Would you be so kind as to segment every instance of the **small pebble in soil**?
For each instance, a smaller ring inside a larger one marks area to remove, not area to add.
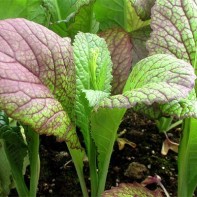
[[[116,179],[116,187],[118,187],[120,182],[120,180],[118,179]]]
[[[173,134],[171,133],[166,134],[169,136],[167,137],[173,137]]]
[[[148,164],[147,167],[149,169],[151,169],[151,164]]]
[[[116,166],[112,169],[117,173],[120,171],[120,167]]]
[[[124,174],[125,176],[136,179],[142,179],[148,174],[148,170],[146,166],[137,162],[134,162],[130,163]]]
[[[125,158],[129,161],[131,161],[131,157],[126,156],[128,157]]]

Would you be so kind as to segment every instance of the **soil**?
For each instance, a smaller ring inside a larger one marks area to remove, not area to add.
[[[167,156],[162,156],[161,151],[162,143],[166,138],[164,134],[159,133],[157,128],[154,122],[144,117],[131,113],[127,113],[120,127],[119,132],[126,130],[126,133],[121,137],[135,143],[137,147],[133,148],[126,144],[123,150],[119,150],[117,142],[115,144],[110,164],[106,185],[106,189],[110,189],[112,186],[116,186],[120,183],[125,183],[140,182],[148,176],[153,176],[156,174],[160,176],[163,184],[171,197],[176,197],[177,189],[177,153],[170,151]],[[41,168],[38,192],[38,197],[82,197],[80,186],[75,169],[68,151],[65,144],[57,142],[54,137],[41,136],[40,154],[41,164]],[[177,142],[179,141],[180,133],[180,129],[175,129],[172,133],[168,133],[170,139]],[[85,163],[84,172],[86,176],[86,180],[89,186],[88,165],[89,164]],[[12,197],[17,196],[14,190],[13,190],[11,195]],[[157,185],[152,185],[149,189],[156,189]],[[135,173],[132,172],[133,166],[136,167]]]

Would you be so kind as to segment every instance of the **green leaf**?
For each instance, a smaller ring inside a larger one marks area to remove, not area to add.
[[[140,29],[129,34],[122,29],[120,28],[116,28],[108,29],[105,31],[99,33],[100,36],[104,38],[107,43],[112,59],[113,65],[113,69],[112,94],[118,94],[122,93],[123,88],[130,73],[132,66],[140,60],[146,57],[147,57],[148,53],[145,47],[145,42],[149,36],[150,31],[150,27],[146,25],[146,27]]]
[[[0,174],[0,181],[2,185],[4,190],[3,192],[9,192],[9,191],[13,185],[12,180],[14,177],[15,184],[17,189],[19,193],[19,195],[28,195],[28,190],[26,186],[24,181],[23,174],[25,173],[27,165],[28,165],[26,161],[27,159],[27,152],[28,150],[21,133],[21,128],[18,126],[10,127],[8,122],[6,121],[7,117],[4,112],[1,112],[1,123],[2,123],[0,127],[0,142],[2,147],[0,148],[1,156],[0,158],[4,160],[0,163],[5,165],[4,166],[0,165],[0,171],[2,171]],[[23,190],[22,194],[20,192]]]
[[[93,107],[97,105],[105,98],[109,96],[109,93],[103,92],[104,91],[92,90],[82,90],[83,93],[84,91],[86,99],[88,100],[90,108],[91,107]]]
[[[67,36],[74,37],[74,36],[78,31],[82,31],[87,32],[88,30],[92,30],[91,32],[97,31],[98,25],[96,21],[94,19],[94,15],[92,12],[93,0],[47,0],[46,3],[50,12],[52,14],[50,28],[51,29],[58,34],[62,36]]]
[[[145,20],[146,20],[150,19],[151,15],[151,9],[153,6],[156,0],[145,0],[147,1],[141,0],[130,0],[137,14],[140,18],[140,19]]]
[[[52,16],[51,22],[57,22],[62,20],[69,21],[78,11],[80,7],[84,5],[89,3],[92,0],[44,0],[45,4],[48,8],[53,13]]]
[[[152,105],[161,104],[167,103],[173,100],[178,100],[187,96],[194,86],[194,81],[196,77],[192,68],[191,65],[170,55],[159,54],[151,56],[140,61],[134,68],[132,72],[127,81],[123,95],[118,95],[107,98],[102,102],[101,101],[100,107],[107,107],[112,108],[116,107],[121,108],[129,108],[133,107],[138,104]]]
[[[111,87],[110,83],[112,78],[111,74],[112,66],[110,55],[105,42],[104,39],[100,38],[96,35],[91,34],[87,33],[80,33],[75,37],[74,46],[74,58],[76,66],[77,88],[76,101],[76,105],[77,125],[81,128],[84,133],[84,139],[87,139],[86,135],[88,135],[89,131],[89,117],[91,110],[88,104],[88,102],[84,95],[83,90],[99,90],[108,93],[110,92]]]
[[[15,18],[19,17],[22,18],[22,17],[36,22],[47,26],[49,22],[48,22],[50,15],[47,11],[43,2],[43,0],[1,0],[0,13],[0,19]]]
[[[69,40],[65,38],[63,39],[51,31],[42,26],[24,19],[10,19],[8,20],[0,21],[0,55],[0,109],[2,109],[12,118],[30,126],[36,131],[41,134],[54,135],[60,139],[64,139],[68,141],[74,146],[78,141],[69,116],[72,118],[74,116],[75,88],[75,69],[72,57],[72,49]]]
[[[109,52],[106,44],[104,40],[96,35],[87,33],[80,33],[75,37],[74,46],[74,58],[76,66],[76,85],[77,89],[76,100],[76,108],[75,106],[76,114],[76,123],[80,128],[82,132],[85,142],[87,153],[89,158],[90,166],[90,174],[92,182],[92,192],[96,197],[97,187],[97,175],[96,168],[97,170],[96,161],[96,149],[91,137],[90,130],[90,118],[92,110],[92,107],[89,106],[88,100],[90,101],[90,105],[93,105],[99,101],[96,99],[100,99],[110,93],[111,85],[110,85],[112,77],[111,75],[112,65]],[[90,96],[94,98],[92,100]],[[87,101],[86,96],[88,99]]]
[[[8,196],[13,185],[12,175],[10,166],[6,156],[5,151],[3,147],[3,140],[0,139],[0,196]]]
[[[87,32],[96,34],[99,29],[99,23],[96,21],[94,12],[93,11],[94,1],[92,1],[92,2],[86,5],[81,6],[79,10],[76,14],[74,18],[74,22],[71,21],[68,25],[68,35],[73,38],[79,31],[86,33]]]
[[[94,141],[97,148],[98,154],[98,178],[99,182],[98,187],[98,195],[99,197],[104,190],[107,174],[109,168],[109,164],[111,156],[113,149],[114,143],[117,137],[117,131],[124,115],[125,111],[124,109],[109,109],[101,108],[97,111],[92,113],[91,116],[91,135]]]
[[[140,20],[131,4],[130,0],[97,0],[95,4],[94,10],[96,17],[96,18],[100,23],[100,29],[103,30],[108,28],[117,27],[122,27],[125,31],[129,32],[134,31],[145,26],[149,24],[149,21],[144,22]]]
[[[175,56],[180,59],[182,59],[188,62],[196,68],[196,57],[197,35],[197,0],[179,0],[175,1],[167,0],[157,0],[152,12],[152,17],[151,26],[153,30],[151,37],[147,45],[149,50],[150,54],[162,53],[166,53],[171,54]]]
[[[195,189],[197,185],[197,164],[196,166],[197,156],[196,152],[197,146],[197,134],[196,130],[197,126],[197,120],[193,118],[189,118],[184,121],[183,126],[183,137],[180,144],[179,148],[178,165],[178,178],[179,176],[178,183],[178,196],[185,196],[192,197]]]
[[[163,196],[160,190],[158,189],[154,191],[149,190],[141,185],[137,183],[132,184],[130,183],[122,183],[117,187],[112,187],[112,189],[108,190],[103,193],[102,197],[133,197],[137,196],[142,197],[161,197]]]

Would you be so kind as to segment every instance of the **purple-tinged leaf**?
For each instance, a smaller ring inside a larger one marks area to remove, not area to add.
[[[153,30],[150,40],[147,43],[147,47],[151,55],[161,53],[170,54],[180,59],[182,59],[188,62],[195,68],[195,72],[197,73],[196,66],[197,60],[196,62],[197,56],[196,50],[197,42],[197,0],[179,0],[175,1],[167,0],[157,0],[155,5],[152,10],[152,15],[151,26]],[[138,106],[142,108],[137,111],[142,111],[147,113],[151,115],[151,117],[157,117],[161,115],[174,116],[179,118],[192,117],[197,117],[197,105],[196,96],[192,97],[194,98],[188,97],[179,101],[173,101],[168,104],[164,104],[163,106],[159,106],[159,109],[147,109],[146,106]]]
[[[136,31],[131,32],[130,35],[132,41],[132,45],[133,47],[131,52],[132,60],[132,64],[133,66],[138,62],[148,56],[148,50],[146,48],[146,43],[149,38],[150,38],[150,34],[151,30],[150,26],[146,26]]]
[[[143,181],[141,183],[142,186],[145,186],[156,183],[157,184],[159,184],[161,181],[161,177],[157,175],[153,176],[149,176]]]
[[[113,73],[112,90],[112,94],[118,94],[122,93],[123,88],[130,73],[132,66],[140,60],[144,58],[148,55],[148,53],[145,46],[145,43],[149,37],[150,30],[149,26],[147,26],[131,33],[130,34],[124,31],[123,29],[119,28],[115,28],[109,29],[98,34],[104,38],[108,46],[112,60],[113,64]]]
[[[152,17],[151,26],[153,30],[151,37],[147,45],[149,50],[150,54],[163,53],[171,54],[190,63],[196,68],[196,60],[195,62],[196,57],[197,35],[197,0],[178,0],[174,1],[168,0],[157,0],[155,5],[152,10]]]
[[[164,117],[170,117],[168,116],[174,117],[180,119],[192,117],[197,118],[197,105],[195,93],[194,88],[187,98],[178,100],[174,100],[168,103],[158,105],[154,105],[151,107],[144,104],[138,105],[133,108],[133,110],[139,113],[141,113],[153,119],[157,119],[163,116]]]
[[[116,94],[121,93],[128,77],[130,72],[131,66],[132,57],[131,56],[132,45],[131,40],[129,34],[122,29],[118,28],[112,28],[114,29],[109,29],[105,31],[100,33],[99,35],[104,38],[108,46],[112,60],[113,64],[113,73],[112,90],[112,94]]]
[[[75,70],[73,60],[72,48],[68,39],[63,39],[51,31],[42,26],[24,19],[11,19],[0,21],[0,104],[0,109],[3,109],[9,116],[26,124],[31,126],[36,131],[41,134],[54,135],[61,139],[65,139],[69,141],[71,136],[75,140],[74,133],[70,119],[66,112],[71,116],[73,115],[72,109],[74,104],[75,88]],[[76,141],[73,141],[73,147]]]
[[[137,14],[140,18],[140,19],[144,21],[145,20],[146,20],[150,19],[151,13],[151,9],[153,6],[156,0],[130,0]]]
[[[156,103],[160,105],[175,100],[179,100],[186,97],[193,88],[196,77],[193,69],[191,65],[170,55],[158,54],[146,58],[142,60],[134,67],[132,72],[128,79],[124,89],[125,91],[122,95],[118,95],[110,97],[105,99],[100,103],[100,107],[114,108],[130,108],[135,106],[138,104],[152,105],[152,104]]]
[[[122,183],[117,187],[112,187],[112,189],[108,190],[106,190],[102,195],[102,197],[132,197],[130,196],[137,197],[161,197],[163,196],[160,190],[158,189],[157,189],[154,191],[148,190],[145,186],[144,188],[141,184],[135,183],[134,184],[128,183]]]

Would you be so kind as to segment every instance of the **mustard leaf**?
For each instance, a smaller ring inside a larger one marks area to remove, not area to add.
[[[54,135],[58,138],[71,142],[74,147],[77,142],[77,138],[70,119],[74,114],[73,110],[75,94],[75,71],[72,54],[72,49],[68,38],[63,39],[51,31],[40,25],[24,19],[9,19],[0,21],[0,97],[0,109],[4,110],[8,115],[10,117],[30,126],[36,131],[41,134]]]

